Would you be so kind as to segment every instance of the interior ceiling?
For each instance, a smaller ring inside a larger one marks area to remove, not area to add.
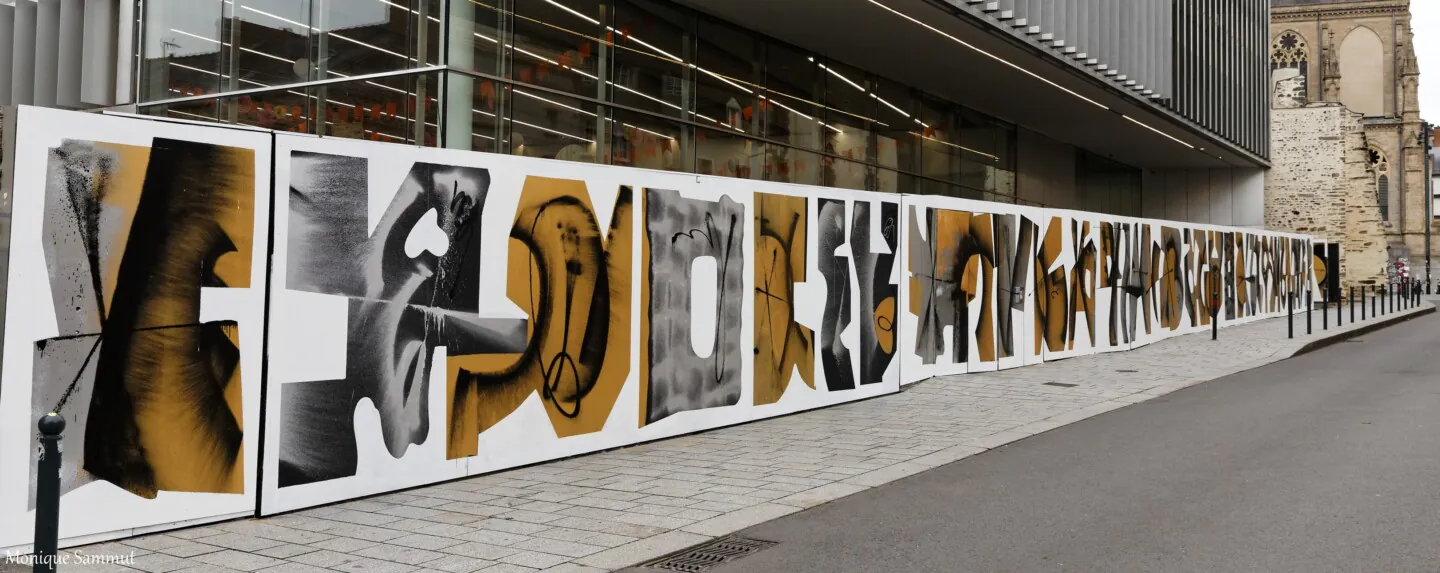
[[[1170,118],[1141,106],[1128,97],[1101,86],[1104,82],[1070,70],[1039,55],[1036,50],[970,19],[946,12],[922,0],[880,0],[884,4],[1111,108],[1106,110],[872,4],[869,0],[680,0],[701,11],[836,60],[924,90],[1048,136],[1136,167],[1148,169],[1255,166],[1249,159],[1220,149],[1218,142],[1192,132]],[[1121,112],[1197,147],[1193,150],[1123,118]]]

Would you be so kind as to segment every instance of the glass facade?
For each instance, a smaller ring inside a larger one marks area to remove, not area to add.
[[[1015,127],[936,96],[706,16],[666,0],[136,0],[141,34],[139,92],[141,113],[257,126],[286,131],[864,190],[937,194],[1005,202],[1016,202]]]

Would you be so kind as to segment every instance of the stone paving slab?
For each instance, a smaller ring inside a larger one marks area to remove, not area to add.
[[[1086,356],[1005,371],[940,377],[906,387],[900,393],[782,417],[261,519],[238,520],[73,549],[89,554],[134,554],[133,563],[62,567],[88,573],[334,573],[514,573],[519,572],[596,573],[641,563],[734,531],[943,465],[1026,437],[1199,383],[1288,358],[1314,342],[1377,323],[1375,319],[1322,331],[1316,315],[1313,335],[1304,335],[1304,315],[1297,315],[1295,339],[1286,338],[1286,319],[1274,319],[1223,329],[1217,342],[1207,332],[1168,339],[1133,351]],[[1379,317],[1396,320],[1436,310],[1428,301],[1420,307]],[[29,569],[0,564],[2,573]],[[1064,382],[1074,387],[1046,386],[1045,382]]]

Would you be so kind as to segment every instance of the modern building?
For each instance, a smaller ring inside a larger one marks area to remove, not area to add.
[[[951,195],[985,200],[1252,227],[1263,227],[1264,170],[1269,166],[1268,0],[786,0],[39,0],[0,6],[1,101],[81,108],[109,106],[160,117],[214,121],[323,135],[860,189]],[[106,51],[119,55],[108,65],[97,64]],[[106,17],[121,24],[100,32]]]
[[[1427,259],[1432,253],[1436,220],[1425,159],[1424,128],[1418,104],[1419,64],[1414,50],[1409,0],[1271,0],[1270,90],[1274,116],[1274,164],[1267,187],[1267,227],[1311,233],[1344,243],[1345,276],[1366,285],[1395,274],[1395,262],[1410,265],[1412,277],[1424,278]]]

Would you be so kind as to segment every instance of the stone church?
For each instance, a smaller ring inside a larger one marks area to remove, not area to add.
[[[1415,279],[1425,279],[1426,225],[1434,225],[1434,214],[1428,212],[1427,179],[1418,100],[1419,66],[1412,45],[1410,0],[1271,0],[1270,84],[1272,107],[1272,166],[1266,181],[1266,227],[1321,236],[1342,244],[1342,282],[1347,286],[1382,284],[1394,270],[1394,261],[1404,260]],[[1434,268],[1431,276],[1440,281],[1440,268]]]

